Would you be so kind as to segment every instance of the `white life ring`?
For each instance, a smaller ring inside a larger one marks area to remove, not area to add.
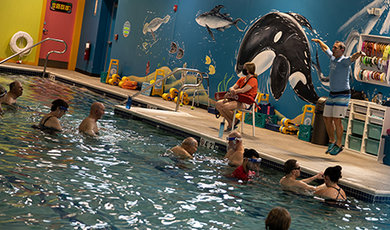
[[[15,53],[21,52],[25,48],[33,45],[33,40],[31,36],[27,33],[22,31],[17,31],[19,32],[15,33],[11,39],[9,44],[12,51]],[[21,48],[17,45],[17,41],[22,38],[24,38],[25,39],[27,43],[25,47]],[[31,53],[31,49],[21,54],[19,55],[21,56],[26,56]]]

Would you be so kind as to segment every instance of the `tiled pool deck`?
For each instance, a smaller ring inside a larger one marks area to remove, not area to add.
[[[281,170],[283,164],[287,159],[294,158],[298,160],[301,166],[304,176],[312,175],[330,166],[341,165],[343,169],[343,177],[339,183],[346,191],[349,196],[353,196],[358,199],[374,202],[390,202],[390,166],[379,163],[374,156],[346,150],[336,156],[332,156],[325,154],[326,147],[299,140],[296,136],[287,135],[261,128],[256,128],[256,137],[251,137],[251,126],[244,124],[243,140],[245,148],[253,148],[259,151],[263,160],[263,165]],[[210,114],[205,109],[197,108],[191,111],[190,106],[180,107],[179,112],[172,112],[175,107],[174,103],[163,100],[159,97],[150,97],[142,95],[135,98],[135,104],[150,105],[154,107],[159,107],[167,111],[157,111],[153,109],[142,108],[133,106],[129,111],[123,106],[119,105],[114,108],[116,114],[144,120],[170,132],[177,132],[185,136],[190,135],[198,138],[202,138],[220,148],[225,148],[225,133],[223,138],[218,138],[219,124],[222,118],[216,119],[214,115]],[[125,100],[129,94],[131,95],[137,92],[101,83],[99,78],[92,77],[73,71],[48,68],[48,73],[55,80],[87,88],[101,94],[121,100]],[[34,73],[40,76],[43,68],[39,67],[11,64],[0,65],[0,71],[15,72],[30,75]]]

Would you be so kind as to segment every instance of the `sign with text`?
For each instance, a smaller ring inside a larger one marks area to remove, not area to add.
[[[66,13],[70,14],[72,11],[72,3],[59,1],[55,0],[52,0],[50,4],[50,10],[55,11],[63,12]]]

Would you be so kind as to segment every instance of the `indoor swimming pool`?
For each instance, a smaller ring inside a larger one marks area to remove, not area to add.
[[[390,204],[382,203],[368,203],[349,197],[350,209],[327,205],[311,197],[298,195],[281,191],[278,180],[283,176],[282,172],[262,166],[259,178],[244,185],[227,176],[233,171],[222,159],[224,152],[200,147],[193,161],[180,161],[169,156],[166,150],[180,143],[184,137],[157,128],[141,121],[125,119],[115,115],[113,110],[118,101],[96,94],[84,89],[36,77],[1,74],[0,84],[4,86],[17,79],[23,82],[24,90],[23,96],[18,99],[19,109],[6,108],[6,112],[0,119],[0,225],[2,229],[176,229],[264,229],[264,221],[269,211],[276,206],[286,207],[292,216],[291,229],[390,229]],[[48,113],[51,101],[60,97],[69,102],[70,108],[68,112],[61,120],[64,132],[53,136],[34,129],[30,126],[38,123],[43,113]],[[78,124],[88,115],[90,104],[96,101],[103,102],[106,107],[106,113],[99,123],[102,129],[100,136],[96,138],[86,137],[78,133]]]

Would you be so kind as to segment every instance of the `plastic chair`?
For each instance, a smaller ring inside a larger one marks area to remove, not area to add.
[[[248,109],[238,109],[234,110],[233,120],[233,124],[235,124],[236,115],[238,111],[240,111],[242,112],[241,123],[241,133],[244,133],[243,129],[244,117],[245,113],[252,114],[252,136],[255,136],[255,114],[257,105],[257,101],[259,96],[259,93],[257,93],[253,103],[252,103]],[[234,125],[232,125],[232,132],[234,129]]]

